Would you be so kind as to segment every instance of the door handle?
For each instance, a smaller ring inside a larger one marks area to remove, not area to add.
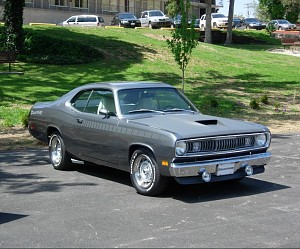
[[[80,118],[77,118],[77,122],[81,124],[82,124],[84,120]]]

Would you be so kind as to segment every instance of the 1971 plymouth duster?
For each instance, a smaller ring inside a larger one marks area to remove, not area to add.
[[[270,144],[271,136],[270,131],[263,125],[211,116],[201,114],[197,109],[179,90],[165,83],[143,82],[111,82],[107,83],[95,83],[81,86],[71,91],[55,101],[36,103],[32,108],[29,115],[28,128],[31,134],[37,139],[49,144],[50,161],[55,169],[67,170],[75,163],[83,163],[87,162],[110,167],[130,172],[131,182],[138,193],[151,196],[156,195],[164,191],[171,176],[180,184],[191,184],[229,180],[240,180],[245,177],[264,172],[265,166],[270,161],[271,155],[267,150]]]

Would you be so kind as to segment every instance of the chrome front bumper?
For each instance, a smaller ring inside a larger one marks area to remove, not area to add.
[[[244,168],[248,165],[253,166],[253,167],[266,165],[270,161],[271,157],[271,153],[266,152],[264,153],[244,156],[234,157],[224,159],[209,160],[200,162],[184,163],[171,163],[170,168],[169,168],[171,176],[176,177],[187,177],[198,176],[205,170],[211,174],[217,174],[218,165],[230,164],[234,164],[234,172]]]

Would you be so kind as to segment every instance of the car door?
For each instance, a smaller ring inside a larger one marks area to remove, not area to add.
[[[77,25],[77,20],[76,22],[77,17],[75,16],[70,17],[68,20],[67,20],[65,25],[68,26],[73,26]]]
[[[74,130],[75,135],[72,142],[73,153],[75,153],[80,159],[99,164],[110,166],[116,166],[118,162],[116,151],[116,137],[118,124],[119,120],[115,113],[115,104],[113,94],[110,90],[102,89],[90,89],[90,90],[79,93],[71,102],[72,107],[79,111],[74,116],[74,121],[75,125]]]
[[[142,12],[141,19],[140,17],[141,25],[142,26],[148,26],[149,21],[148,16],[148,12]]]

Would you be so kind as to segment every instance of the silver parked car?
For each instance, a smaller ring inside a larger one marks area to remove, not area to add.
[[[28,126],[30,133],[37,139],[49,144],[50,161],[55,169],[64,170],[69,169],[75,163],[82,163],[89,162],[122,170],[130,173],[131,181],[137,192],[144,195],[156,195],[164,191],[171,177],[181,184],[191,184],[230,180],[240,180],[247,176],[264,172],[265,166],[270,161],[271,155],[267,150],[270,144],[271,136],[269,129],[262,125],[201,114],[197,109],[179,90],[165,83],[137,82],[121,82],[117,83],[97,83],[81,86],[71,91],[55,101],[36,103],[32,108],[29,115]]]
[[[282,19],[279,19],[275,20],[271,20],[267,25],[268,28],[272,28],[271,27],[276,30],[291,30],[296,29],[296,24],[293,24],[288,21],[289,20]]]
[[[141,26],[148,27],[154,29],[154,28],[171,27],[171,19],[165,15],[162,11],[158,10],[146,10],[141,13],[141,19],[140,17],[141,25]]]

